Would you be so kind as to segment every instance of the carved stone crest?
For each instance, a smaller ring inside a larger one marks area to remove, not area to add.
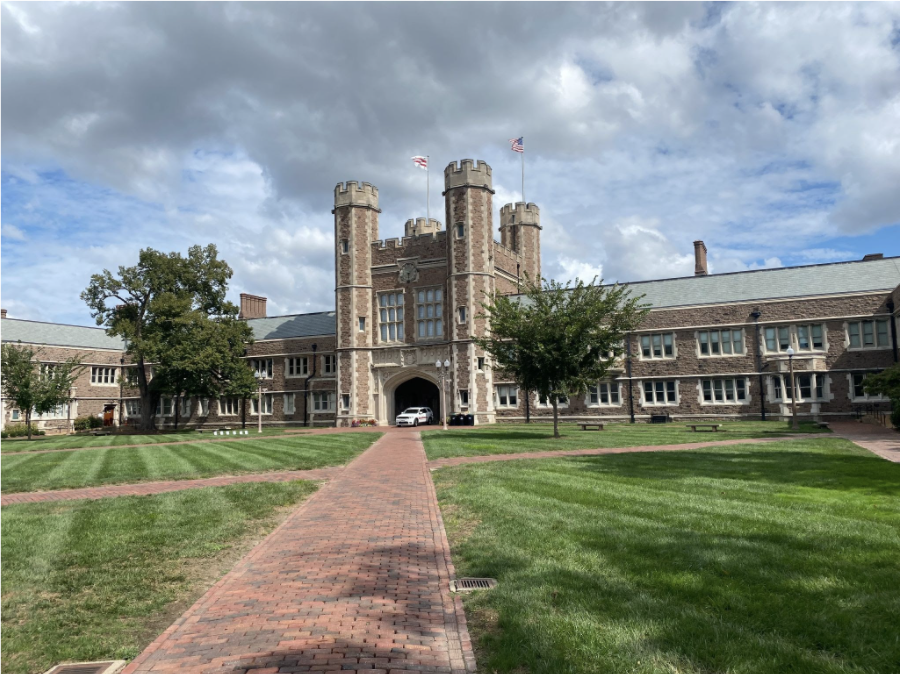
[[[402,283],[409,283],[417,281],[419,277],[418,269],[415,261],[408,261],[403,263],[400,269],[399,276],[399,281]]]

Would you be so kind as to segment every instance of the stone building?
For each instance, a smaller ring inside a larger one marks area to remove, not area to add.
[[[437,414],[470,413],[477,424],[551,418],[550,406],[492,369],[490,359],[472,340],[487,330],[478,305],[487,292],[516,293],[523,275],[540,276],[540,211],[534,203],[507,204],[500,208],[499,241],[494,240],[492,172],[486,163],[463,159],[444,170],[445,221],[407,220],[403,238],[379,240],[379,190],[369,183],[348,182],[336,186],[334,196],[335,311],[268,318],[265,297],[241,294],[241,316],[252,328],[256,341],[247,349],[248,364],[265,384],[261,402],[234,400],[162,400],[157,411],[160,425],[232,426],[255,423],[260,411],[266,425],[345,425],[372,418],[384,426],[407,406],[430,406]],[[708,275],[705,244],[695,241],[695,276],[627,284],[652,307],[642,327],[626,339],[626,356],[607,380],[560,405],[563,418],[629,420],[784,417],[790,413],[787,347],[794,349],[799,414],[822,419],[849,415],[866,405],[887,406],[887,401],[863,393],[863,378],[896,362],[900,293],[900,259],[871,255],[860,261]],[[38,422],[49,427],[65,427],[73,417],[113,409],[115,423],[126,423],[137,415],[136,392],[123,387],[124,345],[101,330],[5,318],[1,339],[37,345],[46,363],[76,353],[88,366],[77,382],[74,404]],[[436,361],[449,362],[442,407]],[[16,421],[18,412],[3,400],[2,422]]]

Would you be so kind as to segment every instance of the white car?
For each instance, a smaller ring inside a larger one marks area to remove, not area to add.
[[[432,410],[426,407],[412,407],[405,410],[396,417],[396,426],[417,426],[420,424],[429,424],[433,423],[434,416]]]

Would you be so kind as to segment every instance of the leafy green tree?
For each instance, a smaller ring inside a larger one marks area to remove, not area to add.
[[[871,395],[883,395],[889,398],[892,402],[892,407],[891,420],[895,427],[900,428],[900,364],[896,364],[891,367],[875,375],[868,375],[864,381],[864,388],[867,393]]]
[[[209,320],[202,312],[191,311],[174,319],[172,337],[168,344],[166,357],[167,367],[159,371],[157,385],[161,393],[175,397],[175,425],[177,429],[180,410],[179,401],[181,397],[192,397],[213,399],[221,395],[235,395],[243,399],[256,397],[257,383],[248,365],[242,358],[246,346],[252,339],[247,323],[232,316],[223,316],[214,321]]]
[[[6,343],[0,347],[0,379],[4,396],[11,401],[24,415],[29,441],[32,437],[31,419],[33,414],[41,415],[71,401],[71,388],[77,376],[85,368],[74,358],[62,362],[40,364],[41,352],[22,345]]]
[[[521,296],[495,294],[482,304],[485,313],[479,315],[490,320],[490,334],[474,341],[490,354],[495,366],[550,402],[553,409],[554,437],[558,438],[558,404],[561,397],[582,393],[606,376],[612,366],[623,353],[625,335],[639,326],[649,309],[640,304],[641,297],[631,297],[628,289],[619,285],[605,286],[595,278],[591,285],[577,279],[575,285],[543,279],[536,281],[526,277]]]
[[[137,385],[141,400],[141,430],[152,430],[155,425],[155,410],[161,396],[167,393],[190,393],[212,396],[237,389],[242,393],[247,387],[248,368],[242,358],[246,344],[252,343],[252,332],[246,322],[237,320],[238,307],[225,299],[228,282],[233,272],[225,261],[218,259],[216,247],[211,244],[205,247],[191,246],[186,257],[178,253],[163,253],[150,248],[141,250],[137,266],[120,266],[116,275],[107,270],[92,276],[90,286],[80,295],[88,305],[98,325],[105,326],[107,334],[124,337],[127,352],[134,366],[132,381]]]

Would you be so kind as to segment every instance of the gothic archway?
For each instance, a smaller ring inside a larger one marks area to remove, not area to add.
[[[412,377],[401,383],[395,387],[392,394],[393,410],[389,422],[392,423],[397,414],[409,407],[428,407],[432,409],[435,420],[440,419],[440,395],[438,386],[431,381],[421,377]]]

